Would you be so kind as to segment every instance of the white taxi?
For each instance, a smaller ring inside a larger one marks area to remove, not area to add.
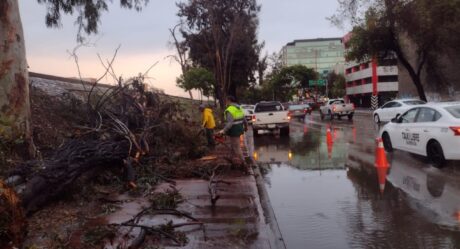
[[[460,102],[441,102],[439,103],[428,103],[422,106],[413,107],[398,117],[391,120],[391,122],[384,125],[380,132],[386,151],[390,152],[394,148],[425,156],[436,166],[440,167],[444,164],[445,160],[460,160]]]
[[[375,123],[386,122],[390,121],[394,117],[398,116],[416,105],[425,104],[426,102],[416,99],[401,99],[397,100],[394,100],[387,102],[379,108],[374,111],[373,114],[374,121]]]

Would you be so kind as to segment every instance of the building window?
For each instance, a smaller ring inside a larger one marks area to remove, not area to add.
[[[398,80],[398,76],[396,75],[392,75],[394,76],[379,76],[378,78],[378,82],[397,82]]]

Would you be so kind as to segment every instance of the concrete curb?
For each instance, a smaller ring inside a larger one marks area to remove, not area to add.
[[[281,249],[287,249],[282,235],[273,209],[267,191],[260,171],[258,165],[253,165],[254,173],[254,177],[255,177],[261,203],[264,213],[266,223],[269,225],[272,232],[274,236],[270,240],[272,248]]]
[[[273,249],[287,249],[281,232],[273,209],[271,204],[267,190],[265,186],[263,178],[258,165],[252,156],[248,152],[246,137],[244,135],[244,144],[243,153],[245,160],[252,168],[258,191],[260,203],[264,212],[265,222],[269,227],[271,231],[273,236],[270,237],[270,247]]]

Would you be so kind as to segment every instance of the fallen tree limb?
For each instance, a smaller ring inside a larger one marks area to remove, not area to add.
[[[124,140],[110,140],[106,141],[92,140],[87,141],[83,140],[71,140],[57,150],[51,160],[46,161],[41,165],[36,165],[30,163],[23,165],[27,169],[14,169],[20,176],[26,178],[30,175],[31,171],[35,172],[27,182],[24,190],[21,195],[22,202],[26,213],[33,212],[53,198],[56,197],[69,187],[75,180],[83,174],[97,169],[119,167],[123,166],[123,161],[128,155],[128,141]]]
[[[133,224],[129,223],[131,224],[110,224],[113,225],[131,227],[135,227],[143,229],[148,233],[157,233],[162,235],[169,239],[173,240],[176,244],[178,246],[183,246],[183,242],[182,244],[173,234],[168,233],[164,231],[159,227],[147,226],[145,225]]]
[[[211,203],[212,207],[215,207],[215,205],[217,201],[220,197],[217,193],[217,185],[219,182],[219,180],[216,180],[216,172],[219,168],[219,166],[218,166],[214,168],[210,177],[208,187],[208,191],[210,195]]]

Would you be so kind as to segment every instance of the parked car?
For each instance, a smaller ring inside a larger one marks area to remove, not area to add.
[[[373,114],[374,121],[375,123],[386,122],[390,121],[393,118],[403,113],[412,107],[416,105],[419,105],[427,103],[426,102],[416,99],[402,99],[398,100],[393,100],[386,103],[379,108],[374,111]]]
[[[297,118],[303,120],[307,114],[311,115],[312,109],[309,104],[292,104],[294,105],[290,105],[288,109],[288,115],[292,118]]]
[[[335,117],[339,118],[340,120],[342,116],[347,116],[349,120],[352,120],[354,114],[355,108],[353,103],[348,103],[348,104],[342,99],[330,99],[323,105],[319,108],[320,115],[321,119],[324,119],[325,115],[329,116],[331,120]]]
[[[250,105],[242,104],[240,107],[243,109],[245,118],[248,123],[251,123],[252,121],[252,116],[254,112],[254,107],[255,107],[254,105]]]
[[[380,132],[385,150],[390,152],[394,149],[402,150],[421,155],[426,156],[432,161],[435,166],[442,166],[446,160],[460,160],[460,102],[443,102],[439,103],[428,103],[422,106],[413,107],[398,117],[393,119],[382,128]]]
[[[281,103],[277,101],[263,101],[256,104],[254,109],[253,120],[252,118],[254,136],[257,136],[259,130],[275,130],[279,128],[281,135],[285,135],[289,134],[289,124],[290,118],[287,110],[285,110]]]

